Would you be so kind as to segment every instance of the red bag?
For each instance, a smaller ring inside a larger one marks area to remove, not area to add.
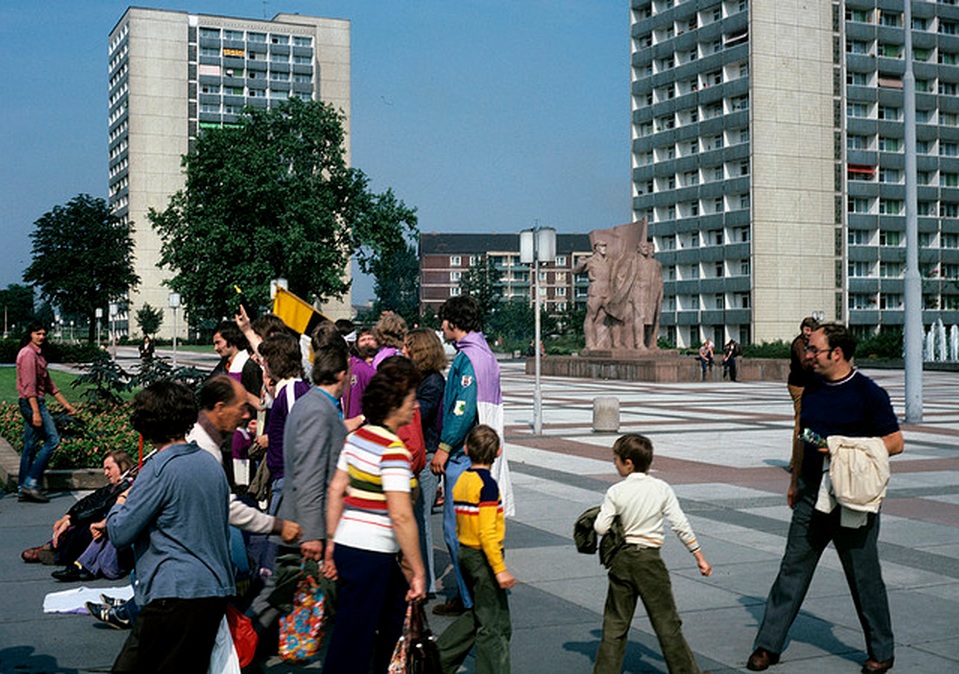
[[[252,621],[233,606],[227,604],[226,616],[232,639],[241,667],[245,667],[253,661],[258,643],[258,636],[253,628]]]
[[[425,441],[422,429],[420,411],[417,407],[414,412],[413,420],[409,424],[400,427],[397,431],[397,435],[404,443],[406,447],[411,454],[411,470],[415,478],[426,466],[426,452]]]

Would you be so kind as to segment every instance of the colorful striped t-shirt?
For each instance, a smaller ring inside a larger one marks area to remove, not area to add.
[[[335,543],[354,548],[379,552],[394,553],[399,551],[387,507],[385,491],[410,493],[412,484],[411,455],[399,438],[386,428],[369,425],[360,428],[348,436],[338,461],[337,468],[349,474],[349,484],[344,502],[344,509],[334,537]]]

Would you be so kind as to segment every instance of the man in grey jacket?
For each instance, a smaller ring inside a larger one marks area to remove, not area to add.
[[[291,555],[322,561],[327,537],[326,520],[326,501],[328,488],[347,434],[339,401],[345,388],[349,348],[332,323],[318,326],[312,340],[314,355],[312,371],[313,387],[296,401],[286,421],[283,441],[284,483],[276,514],[285,520],[294,520],[302,526],[303,536],[298,548],[279,545],[278,556]],[[275,574],[267,579],[265,588],[254,601],[249,613],[257,631],[265,630],[280,614],[270,600],[274,587]]]

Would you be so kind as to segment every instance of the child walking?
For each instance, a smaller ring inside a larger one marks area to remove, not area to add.
[[[609,584],[604,613],[602,637],[593,672],[597,674],[619,674],[622,670],[628,634],[638,598],[642,600],[660,644],[670,674],[700,674],[700,670],[681,631],[681,620],[676,609],[668,571],[660,556],[660,549],[664,542],[663,517],[669,520],[670,526],[694,556],[702,575],[709,576],[713,570],[702,554],[700,547],[671,487],[666,482],[647,475],[653,456],[652,442],[639,434],[628,434],[619,438],[613,445],[614,465],[624,480],[612,486],[607,492],[594,526],[597,534],[606,535],[617,515],[621,518],[626,544],[614,557],[609,568]]]
[[[509,642],[511,635],[511,624],[506,590],[514,586],[516,581],[505,565],[503,549],[505,522],[499,487],[490,473],[490,467],[501,451],[500,440],[495,430],[485,424],[472,428],[466,438],[465,451],[472,464],[459,478],[453,487],[460,568],[475,605],[456,619],[438,639],[443,674],[454,674],[476,644],[476,674],[508,674],[510,670]]]

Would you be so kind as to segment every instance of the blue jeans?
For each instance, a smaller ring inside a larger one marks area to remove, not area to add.
[[[421,552],[426,570],[427,592],[435,592],[435,571],[433,555],[433,539],[431,522],[433,501],[436,495],[438,481],[438,477],[431,472],[430,465],[432,456],[430,452],[427,456],[427,463],[423,470],[418,474],[417,479],[420,489],[418,497],[414,504],[414,514],[419,531],[419,539]]]
[[[20,488],[37,489],[47,465],[54,451],[60,445],[60,438],[55,424],[42,398],[37,399],[42,422],[40,428],[32,425],[33,411],[27,398],[19,398],[19,409],[25,421],[23,437],[23,444],[18,479]]]
[[[448,458],[445,469],[443,523],[444,539],[448,548],[460,596],[465,607],[472,608],[473,602],[460,568],[458,556],[459,544],[456,529],[456,519],[453,495],[453,488],[460,475],[472,466],[470,460],[464,453]]]

